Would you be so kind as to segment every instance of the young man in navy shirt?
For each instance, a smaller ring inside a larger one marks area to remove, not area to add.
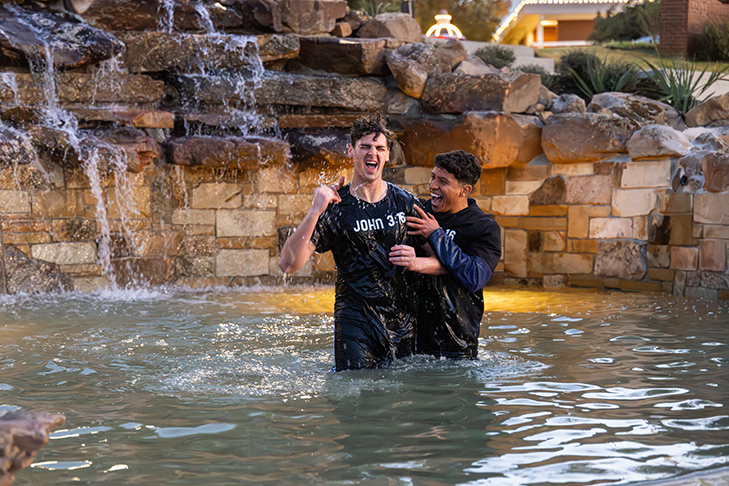
[[[501,255],[500,229],[497,223],[480,209],[474,200],[468,197],[481,175],[481,166],[473,155],[460,150],[437,155],[430,180],[431,199],[425,204],[425,212],[416,206],[419,217],[407,217],[410,234],[426,237],[435,257],[416,257],[414,249],[404,245],[393,247],[390,257],[393,263],[422,274],[419,291],[420,307],[418,316],[417,351],[439,357],[476,359],[480,324],[484,311],[483,288],[491,277]]]

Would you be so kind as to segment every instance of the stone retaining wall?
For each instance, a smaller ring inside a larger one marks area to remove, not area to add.
[[[278,270],[279,247],[308,210],[314,189],[352,171],[346,156],[347,132],[355,119],[375,110],[386,113],[399,137],[385,177],[424,198],[435,154],[460,148],[475,154],[483,164],[483,175],[472,196],[502,226],[504,253],[492,283],[641,290],[729,299],[729,96],[713,98],[683,116],[663,103],[621,93],[596,94],[588,104],[573,95],[558,96],[541,86],[539,75],[497,70],[468,55],[458,41],[435,46],[412,41],[408,15],[390,14],[368,21],[338,9],[318,9],[319,0],[302,3],[323,17],[298,34],[248,36],[194,32],[142,32],[140,25],[156,25],[161,0],[145,0],[147,11],[135,27],[125,24],[107,33],[54,12],[28,10],[24,22],[15,22],[18,11],[0,5],[0,26],[13,41],[5,44],[6,56],[0,62],[0,293],[75,289],[89,291],[110,285],[163,284],[197,287],[282,283],[285,277]],[[287,279],[294,282],[331,282],[335,271],[331,255],[316,256],[304,269]],[[375,22],[390,37],[341,39],[318,31],[346,23],[363,36],[358,23]],[[63,58],[53,58],[66,71],[41,70],[28,59],[49,45],[69,47]],[[244,23],[244,4],[236,5],[223,20]],[[84,13],[101,28],[116,17],[93,17],[114,7]],[[27,27],[54,25],[46,37]]]

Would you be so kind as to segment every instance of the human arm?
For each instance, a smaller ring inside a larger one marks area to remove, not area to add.
[[[412,246],[404,245],[396,245],[391,248],[389,255],[389,261],[395,265],[404,267],[408,270],[419,273],[430,275],[443,275],[448,271],[433,254],[427,257],[417,257],[415,250]]]
[[[457,281],[461,286],[471,292],[476,292],[484,287],[492,275],[492,270],[486,262],[481,258],[477,256],[470,256],[463,251],[459,246],[449,239],[443,229],[439,229],[431,233],[428,240],[432,247],[435,254],[444,267]]]
[[[278,267],[285,273],[295,273],[303,267],[316,250],[316,246],[310,241],[319,219],[331,202],[338,203],[342,200],[337,191],[344,183],[344,175],[338,182],[331,186],[321,186],[315,190],[312,202],[312,206],[300,224],[286,241],[281,251],[281,256]]]

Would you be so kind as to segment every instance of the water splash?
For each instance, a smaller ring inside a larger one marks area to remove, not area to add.
[[[201,23],[207,34],[213,35],[217,33],[214,24],[210,15],[210,13],[203,3],[197,3],[194,8],[200,16]]]
[[[170,33],[173,31],[174,23],[174,14],[175,0],[163,0],[160,4],[157,11],[158,17],[158,28],[161,32]]]

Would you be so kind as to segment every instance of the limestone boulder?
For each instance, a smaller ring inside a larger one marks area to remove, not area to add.
[[[230,80],[222,79],[214,80],[208,77],[190,76],[181,75],[169,78],[168,82],[175,87],[185,102],[203,102],[212,106],[226,104],[234,106],[238,103],[247,101],[242,97],[255,88],[255,98],[259,105],[278,105],[337,108],[353,111],[382,111],[386,113],[402,113],[409,108],[407,97],[398,88],[388,89],[380,79],[368,77],[331,77],[289,74],[289,75],[271,75],[264,78],[260,86],[256,88],[252,85],[243,88]]]
[[[30,60],[37,62],[37,56],[43,56],[46,49],[51,49],[54,67],[62,69],[77,68],[111,58],[121,52],[125,46],[114,35],[81,22],[67,14],[31,9],[26,10],[19,7],[0,6],[0,61],[4,64],[28,64]]]
[[[160,32],[124,32],[117,34],[127,47],[122,57],[122,65],[132,73],[156,72],[170,70],[181,72],[199,72],[210,69],[234,69],[249,68],[257,63],[259,58],[263,62],[294,58],[299,52],[298,38],[291,35],[267,35],[257,36],[253,42],[250,37],[238,36],[212,36],[192,34],[171,34]]]
[[[388,73],[386,57],[387,51],[402,46],[403,42],[395,39],[345,39],[319,36],[317,37],[300,37],[301,50],[296,62],[313,69],[349,75],[372,75],[381,76]]]
[[[423,35],[417,20],[408,14],[402,13],[383,13],[377,15],[363,24],[358,31],[356,35],[362,38],[385,38],[383,37],[398,39],[407,42],[415,43],[422,42]]]
[[[305,35],[311,35],[328,33],[332,31],[337,21],[345,16],[349,9],[346,1],[342,0],[282,0],[277,4],[281,10],[281,23],[291,31],[296,34]]]
[[[447,117],[429,118],[413,122],[402,121],[403,133],[400,138],[408,165],[432,167],[436,154],[459,149],[475,154],[485,169],[490,169],[526,163],[542,152],[540,142],[542,124],[537,117],[493,112],[474,112],[459,116],[455,120]]]
[[[432,46],[421,43],[412,43],[401,46],[387,54],[387,64],[394,77],[399,88],[407,95],[417,99],[420,99],[424,90],[428,77],[436,73],[438,69],[435,54],[436,49]]]
[[[75,13],[79,14],[90,24],[109,31],[134,31],[157,30],[160,25],[158,18],[158,14],[165,15],[161,8],[163,4],[162,0],[70,0]]]
[[[109,31],[143,31],[156,30],[169,32],[174,30],[201,31],[211,31],[220,28],[234,28],[247,25],[239,10],[226,8],[217,2],[196,4],[183,0],[175,0],[168,2],[161,0],[69,0],[66,4],[70,4],[73,11],[83,17],[90,24]]]
[[[704,186],[705,180],[702,165],[703,158],[712,153],[705,151],[697,151],[689,154],[679,160],[678,170],[675,173],[671,182],[671,187],[675,192],[684,193],[696,193],[702,191]]]
[[[298,167],[337,167],[348,164],[350,160],[347,149],[349,141],[348,130],[344,128],[324,128],[320,129],[298,129],[286,131],[287,139],[291,145],[292,162],[296,163]]]
[[[571,94],[562,94],[551,101],[551,104],[547,105],[546,109],[550,111],[554,114],[567,113],[584,113],[586,109],[585,101],[577,95]]]
[[[361,10],[349,10],[345,16],[341,21],[348,23],[351,28],[353,33],[357,31],[362,25],[367,22],[368,18],[367,14]]]
[[[486,63],[478,57],[469,53],[458,65],[453,72],[460,75],[476,76],[493,75],[500,75],[501,71]],[[448,73],[450,71],[444,71],[444,73]]]
[[[4,124],[0,124],[0,166],[11,165],[27,165],[32,163],[38,159],[37,153],[31,142],[31,139],[21,132]]]
[[[52,263],[30,258],[19,250],[11,246],[5,246],[3,256],[6,275],[6,287],[9,294],[25,293],[41,293],[71,291],[72,286],[70,277],[60,271],[59,265]]]
[[[698,105],[688,112],[685,117],[686,123],[689,127],[707,126],[711,123],[729,119],[729,93],[713,97]]]
[[[151,128],[170,129],[174,128],[175,117],[174,113],[166,111],[123,107],[116,107],[112,106],[105,108],[73,108],[69,110],[79,121],[81,125],[99,123],[97,122],[111,123],[118,126],[127,126],[139,128]]]
[[[587,111],[595,113],[603,113],[610,112],[625,118],[628,118],[643,126],[653,124],[668,125],[680,131],[685,129],[686,125],[677,110],[669,105],[641,96],[618,92],[609,92],[595,95],[587,107]]]
[[[111,145],[121,148],[125,153],[125,157],[126,167],[129,172],[138,173],[140,172],[155,159],[161,158],[163,153],[158,142],[146,134],[143,130],[127,127],[108,130],[97,130],[94,135],[99,139]]]
[[[649,125],[641,128],[632,135],[627,144],[628,153],[633,160],[645,158],[670,157],[681,157],[687,155],[690,151],[692,146],[690,140],[683,133],[665,125]]]
[[[629,240],[622,240],[620,241],[598,241],[598,253],[595,261],[594,274],[598,276],[612,277],[616,277],[628,280],[641,280],[647,272],[646,254],[648,245],[644,242]]]
[[[450,39],[447,41],[437,46],[435,53],[436,61],[439,69],[444,73],[451,73],[461,62],[465,60],[467,56],[467,52],[462,42],[461,42],[456,39]]]
[[[564,164],[599,161],[627,151],[626,145],[632,134],[641,127],[636,121],[611,114],[583,113],[564,113],[551,116],[546,123],[542,132],[542,147],[547,158],[555,164]]]
[[[470,111],[495,111],[511,113],[522,113],[531,105],[538,101],[541,80],[538,75],[518,73],[494,74],[479,76],[461,75],[453,73],[449,74],[439,74],[429,77],[421,99],[423,107],[428,113],[462,113]]]
[[[716,130],[705,130],[704,132],[697,135],[692,141],[694,149],[718,152],[724,153],[729,152],[729,141],[726,136],[722,136]]]
[[[351,36],[353,32],[352,28],[350,24],[346,22],[336,22],[334,28],[331,33],[332,36],[345,38]]]
[[[65,420],[65,416],[46,413],[36,413],[18,409],[12,409],[0,412],[0,444],[4,444],[0,452],[0,484],[6,486],[13,482],[15,473],[19,470],[30,465],[34,460],[36,453],[49,442],[51,432],[63,424]]]
[[[150,107],[158,105],[164,96],[165,83],[143,75],[117,76],[113,83],[99,83],[94,75],[77,72],[56,73],[55,80],[58,100],[62,106],[71,104],[80,105],[90,105],[94,103],[144,105]],[[30,74],[16,74],[12,80],[0,76],[0,101],[18,103],[25,105],[46,105],[48,101],[48,94],[41,85],[37,84]],[[17,87],[17,101],[15,95],[15,90],[11,83]]]
[[[214,168],[223,168],[252,170],[268,166],[279,166],[285,164],[289,158],[289,143],[272,139],[211,136],[209,137],[187,137],[170,139],[166,144],[166,160],[168,164],[188,166],[202,166]]]
[[[97,130],[93,133],[86,131],[80,131],[72,138],[67,131],[41,125],[36,125],[28,128],[28,137],[39,150],[49,154],[54,162],[66,167],[77,167],[93,161],[99,170],[107,172],[123,166],[124,170],[135,173],[140,172],[155,159],[162,156],[162,152],[157,142],[141,130],[132,128],[124,128],[108,130]]]
[[[564,204],[566,201],[566,194],[567,190],[564,178],[558,175],[546,179],[539,188],[529,196],[529,201],[530,205],[555,205]]]
[[[724,154],[711,153],[702,158],[701,165],[705,180],[704,187],[708,192],[724,192],[729,190],[729,155]]]

